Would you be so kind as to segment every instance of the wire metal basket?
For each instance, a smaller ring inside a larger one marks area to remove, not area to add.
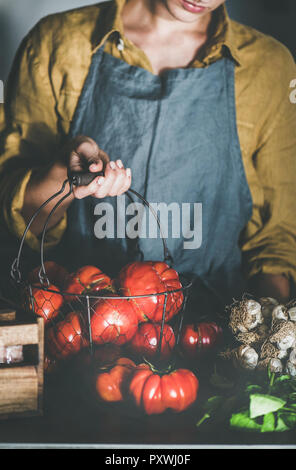
[[[45,322],[45,344],[46,370],[50,371],[52,364],[63,362],[84,350],[88,351],[91,357],[95,357],[96,350],[105,345],[112,345],[125,348],[136,361],[151,360],[157,363],[170,360],[173,356],[178,355],[178,346],[185,313],[187,300],[192,286],[192,279],[180,274],[178,287],[160,291],[145,293],[141,295],[129,295],[119,287],[118,289],[115,281],[103,273],[100,279],[98,267],[95,289],[85,288],[78,292],[64,286],[57,287],[48,275],[44,251],[45,239],[50,219],[59,206],[72,194],[74,186],[88,184],[97,174],[69,173],[60,190],[43,203],[30,220],[22,237],[17,255],[11,267],[11,277],[22,294],[23,306],[26,311],[43,317]],[[43,208],[61,195],[61,197],[51,210],[44,224],[40,240],[40,265],[35,273],[35,278],[23,278],[20,267],[21,258],[26,236],[32,224]],[[138,197],[153,214],[159,227],[163,246],[163,262],[172,270],[173,259],[168,249],[158,216],[148,202],[136,191],[129,189],[127,196],[131,193]],[[148,303],[151,299],[158,309],[158,315],[153,318],[146,317],[142,323],[135,311],[143,304]],[[143,333],[143,341],[135,342],[135,336]]]

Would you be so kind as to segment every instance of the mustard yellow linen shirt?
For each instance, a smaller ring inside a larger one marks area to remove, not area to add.
[[[90,66],[93,54],[106,40],[105,51],[133,66],[140,66],[153,73],[150,63],[144,52],[125,37],[120,13],[126,0],[115,0],[52,15],[41,20],[25,38],[15,59],[6,91],[5,106],[1,105],[0,178],[0,201],[8,229],[19,238],[25,229],[25,222],[22,216],[22,207],[27,183],[35,169],[45,168],[58,156],[58,150],[67,136],[72,118]],[[245,272],[250,277],[260,272],[277,274],[284,273],[292,280],[296,279],[296,107],[289,98],[291,92],[290,83],[296,76],[296,64],[290,52],[278,41],[251,28],[230,20],[223,5],[217,11],[218,25],[202,55],[191,63],[190,67],[207,67],[227,54],[236,63],[235,74],[237,124],[245,170],[253,201],[253,211],[251,219],[241,236],[240,244],[243,252]],[[58,243],[66,227],[66,214],[59,224],[48,232],[47,248]],[[39,240],[29,231],[26,242],[35,250],[39,247]],[[120,51],[117,47],[119,34],[124,41],[124,49]]]

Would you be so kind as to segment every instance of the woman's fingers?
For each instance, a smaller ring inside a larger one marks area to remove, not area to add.
[[[120,195],[125,193],[130,188],[131,184],[132,175],[131,170],[129,167],[127,170],[126,168],[126,173],[125,180],[123,184],[123,185],[119,191],[117,195]]]
[[[111,162],[107,164],[105,171],[105,176],[104,180],[99,180],[99,187],[94,196],[98,198],[103,198],[107,196],[116,196],[121,194],[121,190],[125,184],[126,176],[126,171],[121,161],[120,160],[116,162]]]
[[[92,196],[98,198],[103,198],[109,196],[118,196],[129,190],[131,183],[131,169],[125,169],[120,159],[115,162],[110,162],[106,164],[104,176],[96,177],[92,183],[87,186],[79,187],[74,189],[74,194],[76,198],[81,199],[88,196]],[[89,169],[93,172],[101,171],[100,163],[98,164],[94,163],[90,165]]]
[[[78,199],[82,199],[89,196],[93,195],[97,191],[98,185],[98,180],[102,177],[96,177],[89,185],[85,186],[74,187],[73,190],[74,197]]]

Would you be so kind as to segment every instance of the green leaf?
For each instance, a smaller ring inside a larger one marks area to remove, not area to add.
[[[258,394],[254,394],[250,396],[250,417],[255,418],[273,412],[275,412],[284,406],[287,402],[280,398],[270,395]]]
[[[286,424],[280,415],[277,420],[277,425],[275,429],[276,432],[282,432],[289,431],[290,429]]]
[[[282,376],[278,376],[275,380],[275,383],[285,382],[291,380],[291,376],[289,375],[280,375]]]
[[[253,394],[255,392],[259,392],[263,391],[262,387],[260,385],[254,384],[250,384],[252,385],[248,385],[245,390],[247,394]]]
[[[238,428],[242,430],[259,431],[261,431],[262,426],[252,419],[250,418],[249,413],[250,412],[247,411],[238,413],[232,415],[230,421],[230,426],[233,428]]]
[[[273,413],[266,413],[268,414],[264,415],[263,423],[261,428],[261,432],[273,432],[275,429],[275,417]]]

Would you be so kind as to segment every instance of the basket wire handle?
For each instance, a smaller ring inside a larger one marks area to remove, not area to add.
[[[48,225],[52,215],[63,202],[72,194],[74,185],[73,181],[69,181],[70,187],[69,191],[57,202],[50,212],[44,224],[44,225],[41,238],[40,255],[41,259],[41,267],[39,273],[39,279],[42,285],[47,284],[48,287],[50,284],[49,280],[46,273],[44,262],[44,247],[45,237]]]
[[[26,236],[33,222],[44,207],[64,192],[67,183],[69,183],[70,187],[69,191],[58,201],[50,212],[47,218],[42,231],[40,252],[41,258],[41,267],[39,273],[39,279],[41,283],[49,285],[50,283],[46,273],[44,261],[44,245],[47,228],[51,217],[56,210],[71,194],[74,186],[88,185],[90,182],[98,176],[102,176],[103,172],[92,173],[90,172],[72,172],[68,171],[68,178],[63,183],[61,189],[42,204],[33,215],[26,228],[22,237],[17,257],[14,261],[11,268],[11,276],[16,283],[21,283],[20,260]],[[155,218],[158,225],[163,245],[164,256],[164,260],[170,267],[173,263],[173,258],[167,246],[158,215],[157,214],[146,199],[136,191],[130,188],[127,193],[131,193],[137,196],[151,212]]]
[[[33,215],[27,225],[22,237],[19,248],[17,256],[13,262],[11,268],[11,275],[12,279],[18,283],[20,283],[22,279],[21,275],[20,266],[20,260],[26,236],[32,224],[43,208],[47,205],[57,197],[64,192],[66,186],[69,180],[68,179],[63,182],[61,189],[53,195],[40,206]]]

